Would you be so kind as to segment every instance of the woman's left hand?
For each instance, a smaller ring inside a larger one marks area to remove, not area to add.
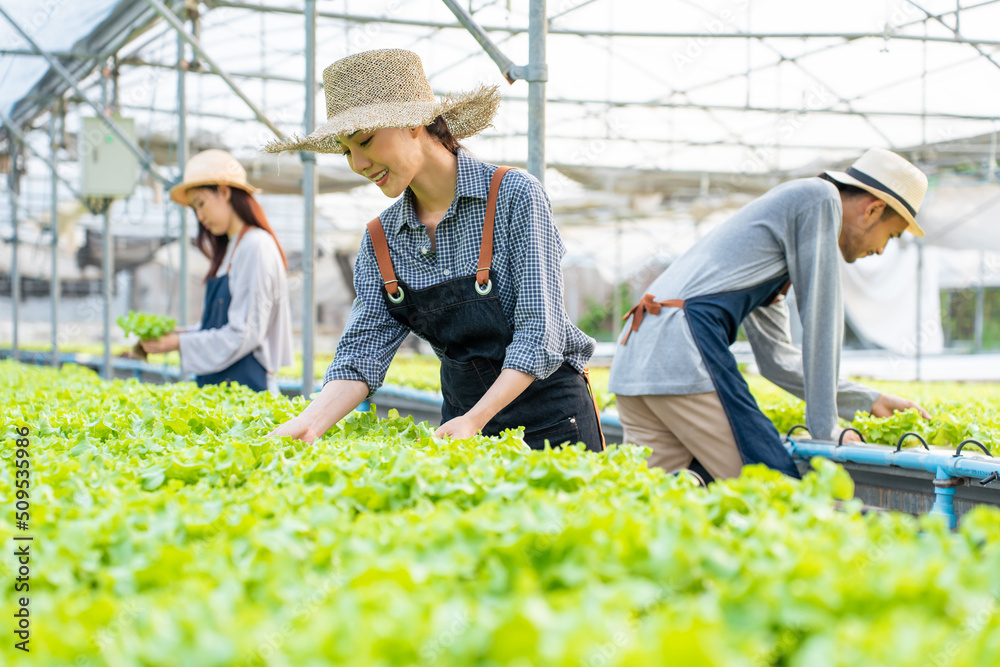
[[[448,421],[437,429],[434,434],[435,437],[444,437],[449,436],[456,439],[463,439],[472,437],[476,435],[481,431],[482,427],[477,421],[466,414]]]
[[[148,354],[165,353],[179,349],[179,336],[175,331],[159,338],[141,341],[141,346]]]

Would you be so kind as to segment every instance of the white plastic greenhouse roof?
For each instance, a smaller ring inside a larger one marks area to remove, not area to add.
[[[847,160],[872,144],[901,150],[994,131],[1000,103],[1000,2],[966,1],[956,19],[954,0],[847,0],[835,3],[752,0],[667,1],[549,0],[547,158],[550,163],[732,173],[758,173]],[[350,52],[398,45],[419,52],[434,88],[440,92],[467,88],[481,81],[502,84],[506,101],[492,130],[471,144],[488,159],[521,162],[526,150],[526,82],[509,85],[469,33],[457,26],[455,18],[440,0],[320,0],[319,7],[317,70]],[[303,22],[301,1],[265,0],[267,12],[224,1],[201,4],[201,42],[212,56],[284,132],[301,131],[302,85],[287,81],[303,77]],[[47,49],[67,52],[106,20],[104,44],[112,46],[149,22],[153,12],[143,0],[90,0],[83,2],[0,0],[1,6]],[[178,39],[159,18],[150,30],[121,49],[119,89],[125,112],[155,132],[175,128],[176,75],[156,65],[175,65]],[[214,74],[190,74],[189,129],[219,132],[235,152],[251,153],[271,135]],[[468,0],[474,16],[513,61],[527,64],[528,0]],[[39,57],[0,54],[0,112],[9,113],[49,68]],[[30,48],[0,20],[5,51]],[[93,99],[100,99],[93,74],[86,89]],[[254,73],[273,77],[265,81],[240,77]]]
[[[723,199],[736,190],[753,196],[781,180],[847,164],[869,146],[898,150],[930,172],[958,166],[974,177],[989,178],[1000,113],[1000,0],[846,0],[836,3],[765,0],[632,0],[548,0],[546,185],[558,210],[583,209],[582,223],[621,215],[621,205],[596,206],[585,190],[607,189],[630,197],[629,216],[642,196]],[[99,105],[116,91],[122,114],[136,119],[140,145],[151,151],[167,177],[176,179],[178,37],[147,0],[90,0],[83,2],[0,0],[0,5],[42,48],[60,55],[60,62],[79,78],[84,94]],[[318,0],[317,76],[337,58],[369,48],[402,47],[417,51],[436,92],[463,90],[482,82],[499,84],[505,99],[493,128],[465,143],[486,161],[524,165],[527,150],[527,82],[507,83],[489,57],[440,0]],[[187,1],[198,9],[200,42],[210,57],[229,74],[243,93],[285,134],[303,131],[304,24],[302,0]],[[238,155],[256,176],[277,174],[273,192],[286,191],[301,173],[258,151],[274,135],[223,81],[197,58],[187,76],[188,137],[207,137]],[[46,124],[53,94],[69,98],[65,127],[69,148],[81,116],[93,115],[25,41],[0,16],[0,111],[26,130],[35,148],[47,148]],[[462,3],[511,61],[528,64],[528,0],[466,0]],[[317,204],[330,218],[365,221],[386,202],[367,185],[347,196],[326,194]],[[342,156],[320,155],[319,165],[329,192],[354,186]],[[961,231],[976,240],[993,217],[980,207]],[[100,71],[116,53],[117,87],[109,86]],[[317,95],[317,121],[323,122],[325,111],[321,89]],[[955,227],[950,212],[942,217],[942,228]],[[29,215],[34,207],[30,197],[21,201]]]

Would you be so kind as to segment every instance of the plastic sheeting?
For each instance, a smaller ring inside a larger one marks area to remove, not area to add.
[[[66,2],[58,0],[44,0],[40,2],[25,2],[21,0],[0,0],[0,5],[39,46],[47,51],[62,52],[70,51],[76,42],[90,33],[103,21],[111,15],[120,0],[88,0],[84,2]],[[0,112],[9,115],[15,104],[28,94],[49,69],[48,61],[37,55],[0,55]],[[31,46],[4,20],[0,17],[0,48],[14,50],[31,50]]]
[[[981,281],[991,286],[1000,281],[1000,266],[996,251],[1000,251],[1000,184],[949,175],[935,179],[917,218],[925,230],[922,292],[918,292],[917,274],[918,246],[907,234],[905,243],[891,242],[882,256],[876,259],[863,259],[842,268],[846,315],[851,326],[863,340],[900,354],[911,355],[916,354],[918,330],[923,354],[941,352],[943,344],[939,291],[943,286],[954,289],[975,287]],[[968,261],[964,267],[956,266],[956,255]],[[917,298],[922,300],[921,318],[917,319]]]
[[[992,183],[955,176],[942,177],[930,189],[918,217],[926,233],[925,241],[931,245],[956,249],[1000,251],[1000,183]]]
[[[897,354],[911,356],[916,353],[919,333],[921,354],[939,353],[944,349],[940,307],[938,252],[933,248],[924,248],[921,276],[922,290],[918,290],[918,248],[916,242],[905,243],[891,242],[880,257],[862,258],[851,264],[843,264],[841,273],[846,317],[853,330],[864,340]],[[921,310],[919,323],[917,312],[918,294],[921,301]]]

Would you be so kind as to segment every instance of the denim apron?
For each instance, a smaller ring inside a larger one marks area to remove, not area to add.
[[[754,309],[773,302],[787,292],[790,283],[787,273],[746,289],[683,299],[672,299],[656,302],[649,293],[629,314],[633,316],[632,331],[637,330],[644,312],[658,313],[660,306],[682,308],[695,341],[725,412],[744,464],[762,463],[791,477],[800,478],[797,468],[782,443],[780,435],[772,423],[760,410],[747,385],[729,348],[735,342],[740,324]],[[692,467],[700,473],[705,469],[696,461]],[[629,331],[623,340],[623,345],[627,340]]]
[[[395,276],[384,231],[379,217],[367,224],[385,287],[382,295],[389,314],[396,320],[432,344],[441,359],[442,423],[465,414],[478,402],[497,379],[502,370],[507,348],[513,340],[513,332],[504,314],[498,295],[499,277],[492,267],[493,226],[500,183],[508,168],[500,167],[491,179],[477,273],[416,290]],[[565,362],[546,379],[536,379],[517,397],[493,417],[482,430],[483,435],[496,436],[506,429],[525,426],[524,440],[532,449],[543,449],[547,440],[553,445],[583,442],[590,451],[603,451],[604,443],[596,405],[586,377]]]
[[[265,369],[251,352],[223,370],[209,374],[196,376],[196,381],[199,387],[211,384],[220,384],[227,381],[242,384],[256,391],[265,391],[267,387],[267,374]],[[229,287],[229,274],[232,263],[230,260],[226,273],[220,277],[209,278],[206,282],[205,304],[201,324],[203,330],[220,328],[228,323],[228,310],[232,299]],[[236,241],[237,246],[250,226],[246,226]],[[233,256],[237,248],[234,246]]]

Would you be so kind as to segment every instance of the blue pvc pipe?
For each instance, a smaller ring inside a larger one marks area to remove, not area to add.
[[[957,518],[954,509],[954,498],[956,490],[954,486],[944,487],[935,485],[935,500],[930,512],[933,515],[944,516],[950,528],[955,528],[957,523]],[[950,479],[949,475],[939,467],[935,475],[935,480],[945,480]]]
[[[821,456],[834,461],[896,467],[924,471],[937,475],[939,467],[948,477],[966,477],[981,479],[1000,469],[1000,461],[982,456],[954,456],[950,453],[930,451],[920,448],[904,449],[898,452],[885,445],[848,445],[838,446],[832,442],[808,440],[797,440],[793,437],[786,442],[786,447],[792,455],[802,458]]]
[[[854,463],[888,467],[896,467],[933,473],[936,482],[957,478],[969,478],[980,480],[1000,470],[1000,461],[982,456],[971,457],[957,456],[951,453],[930,451],[920,448],[897,451],[886,446],[870,445],[847,445],[839,446],[835,443],[809,440],[804,441],[787,438],[786,447],[793,457],[806,458],[821,456],[840,463]],[[944,518],[952,529],[958,524],[954,506],[956,487],[934,483],[935,500],[930,513]]]

